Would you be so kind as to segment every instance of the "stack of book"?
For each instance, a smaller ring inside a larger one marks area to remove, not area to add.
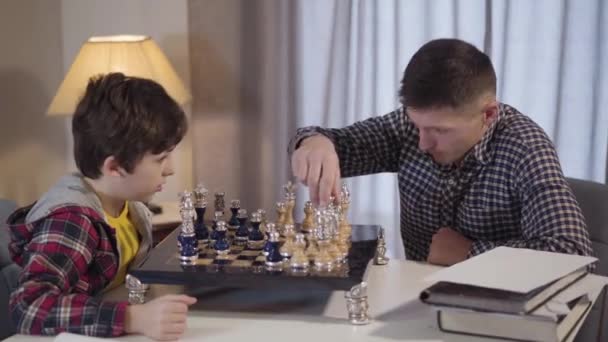
[[[594,301],[605,288],[605,278],[589,274],[588,269],[598,259],[591,257],[579,256],[505,247],[499,247],[495,249],[448,268],[441,270],[426,279],[433,284],[420,293],[420,300],[432,306],[436,310],[438,327],[443,331],[456,333],[530,341],[565,341],[571,337],[588,313]]]

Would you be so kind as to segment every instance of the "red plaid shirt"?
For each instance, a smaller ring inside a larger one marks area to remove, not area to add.
[[[19,333],[53,335],[63,332],[68,332],[96,336],[116,336],[124,334],[125,313],[128,302],[103,302],[97,297],[116,274],[118,261],[114,231],[94,209],[73,205],[55,208],[47,217],[25,225],[25,217],[31,207],[21,209],[12,214],[8,221],[11,231],[11,241],[9,248],[13,260],[23,268],[19,281],[19,287],[12,294],[10,300],[10,311]]]

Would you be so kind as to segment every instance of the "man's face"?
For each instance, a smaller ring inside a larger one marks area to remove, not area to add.
[[[434,161],[441,165],[448,165],[460,161],[472,147],[476,145],[482,138],[489,124],[497,114],[497,108],[494,101],[493,106],[481,106],[471,105],[456,109],[449,107],[422,109],[407,107],[406,112],[412,122],[419,131],[419,148],[432,157]]]
[[[163,186],[166,182],[167,177],[174,174],[172,155],[173,149],[158,154],[146,153],[140,161],[136,165],[131,173],[123,173],[120,182],[121,192],[125,200],[134,200],[147,202],[152,198],[155,193],[162,191]]]

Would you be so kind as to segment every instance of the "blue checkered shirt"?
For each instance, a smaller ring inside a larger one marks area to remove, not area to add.
[[[498,246],[506,246],[584,255],[592,255],[591,244],[582,213],[563,174],[554,146],[544,131],[528,117],[507,105],[501,103],[498,118],[486,132],[481,141],[470,150],[458,166],[440,166],[418,148],[419,133],[402,108],[385,115],[371,118],[340,129],[326,129],[318,127],[300,128],[291,142],[289,150],[293,151],[304,137],[321,133],[333,141],[339,158],[341,175],[347,177],[386,172],[397,173],[400,195],[401,234],[407,258],[411,260],[426,260],[432,236],[440,227],[450,227],[474,242],[468,256],[473,256]]]

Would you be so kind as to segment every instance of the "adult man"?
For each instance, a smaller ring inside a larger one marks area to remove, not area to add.
[[[401,233],[407,258],[445,265],[451,265],[500,245],[586,255],[592,254],[589,238],[580,209],[563,175],[554,146],[548,137],[538,125],[515,109],[496,100],[496,76],[489,57],[470,44],[456,39],[439,39],[427,43],[416,52],[406,68],[399,93],[402,107],[386,115],[371,118],[340,129],[309,127],[300,129],[290,144],[293,175],[308,186],[312,200],[323,205],[332,193],[338,194],[339,178],[384,172],[398,173],[401,208]]]

